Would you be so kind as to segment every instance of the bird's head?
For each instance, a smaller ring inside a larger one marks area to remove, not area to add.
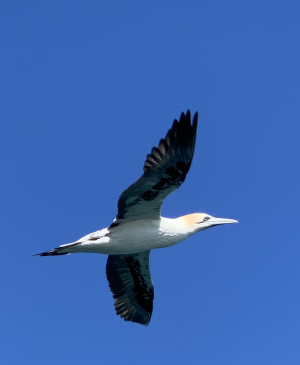
[[[236,220],[224,218],[217,218],[205,213],[194,213],[182,217],[183,222],[184,224],[187,228],[189,232],[194,233],[198,232],[211,227],[219,225],[235,223],[239,222]]]

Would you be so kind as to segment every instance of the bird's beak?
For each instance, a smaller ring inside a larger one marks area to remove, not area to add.
[[[220,225],[225,224],[238,223],[238,221],[236,220],[224,218],[212,218],[207,222],[211,225]]]

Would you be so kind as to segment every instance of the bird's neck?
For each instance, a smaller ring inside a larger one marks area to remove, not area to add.
[[[186,224],[185,220],[181,217],[179,217],[174,219],[162,217],[161,216],[160,229],[168,234],[176,236],[183,236],[187,237],[197,232],[194,227],[194,226],[187,224]]]

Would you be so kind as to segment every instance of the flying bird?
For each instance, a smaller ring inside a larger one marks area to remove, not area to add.
[[[205,229],[222,224],[237,223],[237,221],[232,219],[216,218],[204,213],[195,213],[173,219],[161,217],[161,207],[165,198],[183,183],[190,168],[194,152],[197,128],[198,112],[195,113],[192,122],[189,109],[186,114],[182,113],[179,120],[174,120],[172,127],[168,132],[165,138],[161,139],[157,147],[153,147],[144,164],[142,176],[121,194],[118,201],[118,214],[110,226],[87,235],[72,243],[62,245],[49,251],[38,254],[40,256],[53,256],[69,254],[80,252],[108,254],[106,269],[106,274],[111,292],[113,296],[116,313],[126,321],[131,321],[145,325],[149,324],[153,310],[154,290],[149,268],[149,254],[152,249],[170,247],[182,241],[192,235]]]

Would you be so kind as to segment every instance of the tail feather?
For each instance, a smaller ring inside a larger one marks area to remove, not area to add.
[[[36,254],[33,256],[50,256],[65,255],[69,253],[67,252],[59,252],[64,248],[56,248],[52,249],[52,250],[41,253]]]
[[[53,249],[45,252],[39,253],[32,256],[54,256],[70,254],[72,252],[68,252],[68,247],[73,246],[78,244],[76,243],[70,243],[72,244],[67,244]]]

